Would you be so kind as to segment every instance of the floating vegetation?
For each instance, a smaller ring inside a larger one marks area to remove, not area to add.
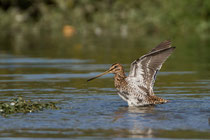
[[[45,102],[35,101],[33,102],[30,100],[27,101],[25,100],[21,97],[17,97],[17,98],[12,99],[12,101],[6,102],[0,102],[0,114],[3,116],[7,116],[8,114],[21,113],[29,113],[34,112],[41,111],[45,109],[58,109],[60,108],[55,105],[57,103],[53,102]]]

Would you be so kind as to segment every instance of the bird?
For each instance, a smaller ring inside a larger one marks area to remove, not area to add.
[[[127,77],[125,73],[122,65],[118,63],[114,63],[108,70],[103,73],[96,76],[87,80],[88,81],[90,81],[97,78],[110,73],[114,74],[114,85],[117,90],[118,95],[124,100],[127,102],[129,107],[132,106],[136,107],[143,106],[147,106],[152,105],[161,104],[169,102],[168,100],[162,98],[155,95],[154,93],[154,89],[153,89],[158,71],[161,69],[163,63],[165,62],[175,49],[177,47],[171,46],[171,41],[167,40],[165,40],[158,45],[149,52],[132,62],[130,67],[130,71]]]

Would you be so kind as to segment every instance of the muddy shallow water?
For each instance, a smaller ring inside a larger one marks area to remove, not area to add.
[[[191,56],[184,56],[179,52],[174,54],[163,67],[163,71],[159,72],[155,87],[155,93],[159,96],[169,100],[169,103],[155,106],[135,108],[136,107],[128,107],[126,103],[117,95],[113,83],[113,75],[110,74],[88,83],[85,80],[104,71],[108,68],[117,57],[105,61],[102,56],[92,57],[87,55],[85,57],[65,57],[59,56],[57,57],[38,55],[34,52],[17,54],[6,52],[0,55],[0,101],[6,101],[16,96],[20,95],[27,99],[33,100],[56,101],[61,110],[45,110],[41,112],[25,114],[17,114],[11,115],[7,118],[0,116],[0,137],[9,139],[16,138],[24,139],[45,138],[55,139],[76,138],[125,138],[187,138],[210,139],[210,78],[208,61],[201,59],[195,62],[194,54]],[[144,52],[138,53],[133,50],[135,57],[130,57],[126,60],[121,57],[120,58],[128,73],[130,61],[143,54]],[[103,51],[98,51],[101,56]],[[120,54],[127,54],[124,51]],[[145,52],[150,49],[149,47]]]

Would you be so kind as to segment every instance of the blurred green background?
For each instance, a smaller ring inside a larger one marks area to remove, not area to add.
[[[122,63],[129,63],[134,59],[129,57],[135,52],[130,50],[134,50],[138,47],[145,52],[164,40],[168,39],[172,40],[173,44],[179,48],[179,52],[176,56],[183,56],[182,59],[189,59],[183,55],[194,57],[200,56],[207,61],[210,57],[205,53],[210,50],[208,46],[210,42],[210,0],[180,0],[176,1],[162,0],[134,0],[130,1],[124,0],[105,0],[101,1],[95,0],[0,0],[0,48],[2,52],[40,57],[49,57],[91,59],[99,60],[98,63],[112,63],[120,59]],[[136,57],[142,53],[138,53]],[[107,54],[105,55],[97,55],[100,54]]]

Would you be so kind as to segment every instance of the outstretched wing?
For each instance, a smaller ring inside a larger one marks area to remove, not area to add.
[[[172,41],[166,40],[162,42],[157,46],[150,51],[151,52],[152,52],[164,49],[171,47],[171,42]]]
[[[175,48],[176,47],[171,47],[171,42],[169,41],[165,41],[161,43],[151,51],[147,54],[134,61],[131,65],[130,72],[128,76],[129,80],[132,80],[129,82],[133,82],[137,84],[139,88],[140,88],[145,91],[146,90],[149,95],[153,95],[153,87],[156,77],[157,72],[160,70],[162,65],[167,59],[171,54]]]

